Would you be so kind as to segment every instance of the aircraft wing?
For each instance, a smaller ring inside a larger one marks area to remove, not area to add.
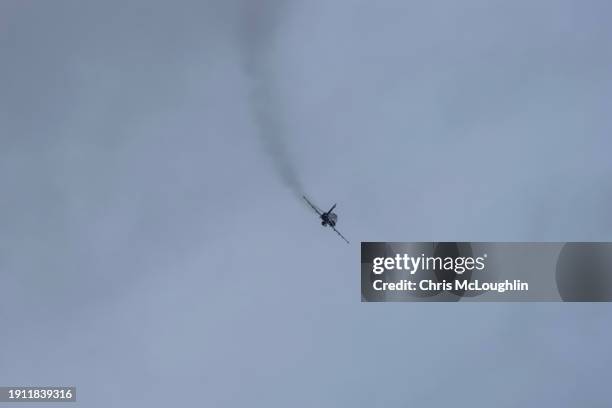
[[[345,241],[347,242],[345,243],[349,243],[349,242],[336,228],[332,226],[332,229]]]
[[[303,198],[314,211],[317,212],[318,215],[322,215],[322,212],[304,196],[303,197]]]

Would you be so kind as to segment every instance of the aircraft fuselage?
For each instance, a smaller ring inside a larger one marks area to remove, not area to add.
[[[322,221],[321,220],[321,224],[322,226],[326,226],[328,225],[334,227],[336,224],[337,220],[337,216],[336,214],[332,212],[333,213],[323,213],[320,217]]]

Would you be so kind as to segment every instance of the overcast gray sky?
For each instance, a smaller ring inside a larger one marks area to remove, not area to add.
[[[609,407],[611,307],[591,304],[360,304],[359,241],[528,240],[611,240],[612,102],[612,7],[608,1],[291,1],[147,1],[105,2],[4,0],[0,2],[0,323],[0,385],[76,385],[82,407],[442,407]],[[321,226],[296,195],[301,188],[322,208],[338,202],[339,228],[351,241],[349,246]]]

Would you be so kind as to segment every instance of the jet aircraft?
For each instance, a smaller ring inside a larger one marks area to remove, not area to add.
[[[326,212],[321,211],[319,208],[312,203],[304,196],[302,197],[310,207],[318,214],[321,221],[321,226],[328,226],[332,228],[344,241],[349,242],[335,227],[337,223],[338,219],[337,213],[332,212],[336,206],[335,204]]]

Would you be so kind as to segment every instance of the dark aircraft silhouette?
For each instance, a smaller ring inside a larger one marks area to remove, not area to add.
[[[326,212],[321,211],[318,207],[313,204],[304,196],[302,197],[314,211],[318,214],[321,221],[321,226],[329,226],[345,241],[348,243],[350,242],[335,228],[338,218],[337,214],[332,212],[336,206],[335,204]]]

